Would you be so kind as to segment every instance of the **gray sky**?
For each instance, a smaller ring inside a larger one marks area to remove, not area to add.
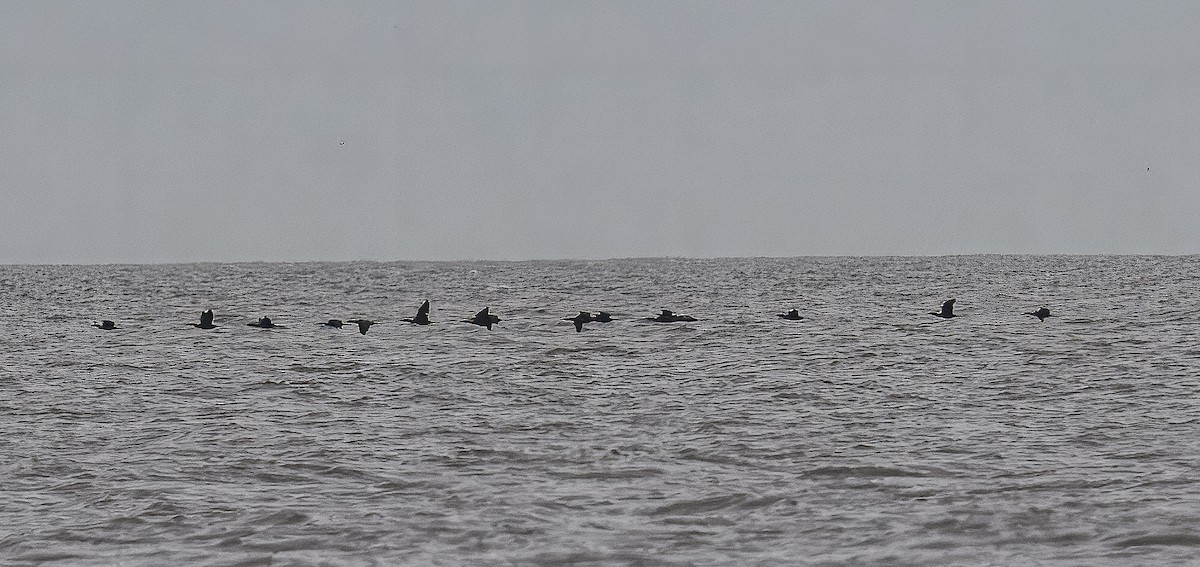
[[[0,263],[583,258],[646,256],[1022,253],[1194,253],[1200,249],[1200,4],[1193,2],[570,2],[9,2],[0,5]]]

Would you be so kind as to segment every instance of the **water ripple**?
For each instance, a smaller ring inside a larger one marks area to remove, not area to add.
[[[1193,281],[1199,258],[970,256],[945,258],[643,259],[598,261],[94,266],[0,266],[8,297],[0,313],[12,329],[0,351],[0,476],[0,556],[6,565],[328,565],[1041,564],[1190,564],[1200,542],[1200,413]],[[379,321],[368,334],[319,327],[321,320],[362,316]],[[563,320],[581,310],[611,312],[614,323],[589,323],[581,334]],[[459,322],[486,305],[503,320],[492,332]],[[645,321],[662,309],[694,314],[700,321],[672,325]],[[428,328],[403,323],[427,297],[435,307]],[[960,317],[944,321],[925,314],[953,295]],[[205,332],[187,325],[211,306],[221,327]],[[286,328],[262,331],[244,325],[265,314]],[[1044,304],[1056,314],[1043,323],[1022,314]],[[88,322],[115,319],[122,329],[101,333]],[[774,317],[793,306],[804,312],[800,322]]]

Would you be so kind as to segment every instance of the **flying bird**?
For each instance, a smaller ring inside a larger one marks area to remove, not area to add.
[[[199,324],[192,323],[191,326],[202,329],[212,329],[218,327],[213,324],[214,316],[213,310],[209,309],[201,314]]]
[[[360,333],[364,335],[368,332],[369,328],[377,322],[365,319],[346,320],[347,323],[353,323],[358,325]]]
[[[690,322],[697,321],[697,319],[689,315],[679,315],[675,314],[670,310],[663,309],[657,317],[648,317],[647,320],[658,322]]]
[[[492,326],[500,322],[499,317],[489,313],[489,308],[485,306],[482,310],[475,314],[473,318],[464,320],[466,322],[480,326],[485,326],[488,330],[492,330]]]
[[[248,326],[250,326],[267,329],[273,328],[280,327],[280,326],[273,324],[272,320],[268,317],[261,317],[258,321],[251,323],[247,323]]]
[[[1041,307],[1041,308],[1034,312],[1026,313],[1028,315],[1038,317],[1039,321],[1043,321],[1047,318],[1052,316],[1049,309],[1045,307]]]
[[[430,310],[430,304],[428,300],[425,300],[419,308],[415,317],[410,319],[404,319],[408,322],[420,325],[429,325],[431,322],[428,317]]]
[[[941,312],[930,312],[930,314],[943,318],[951,318],[956,316],[953,312],[953,306],[957,299],[951,298],[942,303]]]
[[[590,312],[580,311],[578,315],[572,318],[564,318],[564,320],[573,322],[577,332],[582,332],[584,323],[594,321],[595,319]]]

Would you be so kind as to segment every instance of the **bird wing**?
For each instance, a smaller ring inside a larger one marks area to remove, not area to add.
[[[214,314],[212,310],[208,310],[202,313],[200,320],[201,325],[209,325],[213,324]]]
[[[424,316],[428,316],[430,309],[430,304],[427,299],[419,308],[417,314],[416,319],[420,319]]]

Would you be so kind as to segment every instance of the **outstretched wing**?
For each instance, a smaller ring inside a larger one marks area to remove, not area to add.
[[[949,315],[953,313],[953,307],[956,300],[952,298],[945,301],[942,305],[942,314]]]
[[[430,309],[430,304],[428,300],[425,300],[418,310],[417,314],[415,318],[419,320],[424,318],[428,316]]]
[[[210,309],[201,314],[200,323],[206,326],[212,324],[214,319],[214,312]]]

